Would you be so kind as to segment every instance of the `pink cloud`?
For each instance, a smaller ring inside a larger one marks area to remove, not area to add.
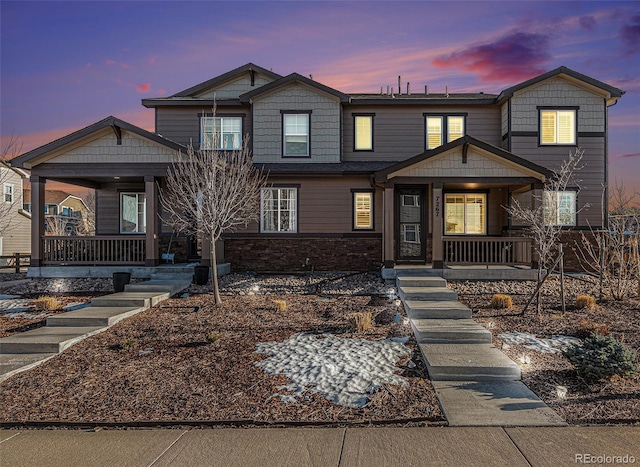
[[[153,56],[149,59],[148,63],[149,65],[153,65],[155,64],[157,60],[157,56]]]
[[[549,39],[546,35],[523,32],[512,32],[490,43],[470,46],[451,53],[438,56],[430,62],[436,67],[445,69],[456,68],[468,72],[475,73],[480,81],[487,82],[513,82],[522,81],[546,71],[545,63],[551,58],[549,51]]]
[[[640,153],[629,153],[631,154],[626,154],[619,156],[622,158],[638,158],[640,157]]]
[[[150,83],[143,83],[141,84],[137,84],[136,86],[137,92],[142,93],[148,93],[151,87]]]

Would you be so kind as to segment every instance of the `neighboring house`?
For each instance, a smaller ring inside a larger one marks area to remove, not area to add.
[[[45,222],[45,229],[49,234],[68,235],[73,235],[84,233],[86,229],[88,209],[83,199],[60,190],[45,190],[44,206]],[[31,213],[31,189],[24,189],[23,202],[23,209]]]
[[[22,209],[22,203],[23,181],[29,177],[24,171],[10,166],[0,160],[0,186],[2,198],[0,200],[0,256],[9,256],[18,253],[28,255],[30,250],[31,215]],[[0,259],[0,265],[6,265],[6,259]]]
[[[240,146],[243,135],[249,134],[255,164],[269,172],[270,186],[262,191],[260,221],[243,231],[224,235],[224,257],[237,270],[369,270],[401,263],[431,264],[435,267],[456,263],[531,263],[531,243],[503,208],[516,198],[530,204],[569,153],[579,147],[585,149],[582,188],[554,194],[549,200],[561,208],[553,220],[573,231],[599,225],[602,184],[607,182],[607,111],[625,92],[563,66],[498,93],[438,94],[400,90],[377,94],[347,94],[295,73],[284,76],[252,64],[248,64],[168,97],[143,99],[142,105],[155,110],[155,132],[149,132],[112,116],[14,159],[15,166],[32,170],[32,207],[44,205],[47,178],[96,189],[96,243],[119,240],[119,254],[99,257],[55,259],[50,245],[42,242],[43,216],[33,216],[33,262],[38,265],[71,262],[158,264],[172,233],[159,219],[158,190],[176,151],[184,151],[189,143],[232,150]],[[192,241],[173,242],[177,261],[194,254]],[[214,119],[220,135],[212,135]],[[213,117],[214,99],[218,111]]]

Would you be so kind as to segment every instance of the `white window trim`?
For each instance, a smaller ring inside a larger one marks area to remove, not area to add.
[[[369,191],[353,191],[353,230],[374,230],[374,193]],[[369,209],[358,209],[358,195],[367,195],[369,198]],[[358,226],[358,214],[363,212],[368,213],[369,217],[369,224],[366,226]]]
[[[146,233],[146,196],[145,192],[120,192],[119,195],[119,230],[120,234],[127,235],[140,235]],[[123,231],[123,218],[122,205],[123,195],[130,195],[136,197],[136,231]],[[139,195],[145,195],[145,201],[143,210],[143,214],[145,221],[145,227],[144,231],[138,231],[138,213]]]
[[[282,234],[291,233],[297,233],[298,227],[298,187],[269,187],[261,189],[260,214],[260,229],[261,233],[284,233]],[[267,230],[265,225],[264,197],[267,190],[276,190],[278,194],[277,207],[277,213],[278,219],[276,223],[278,230]],[[290,219],[291,230],[280,230],[280,223],[282,210],[280,208],[281,190],[292,190],[294,195],[291,199],[293,200],[293,214]]]
[[[15,198],[15,194],[14,185],[9,183],[5,183],[4,185],[3,183],[3,199],[4,203],[10,204],[13,203]],[[8,201],[7,199],[7,195],[9,195],[10,199]]]
[[[402,238],[404,243],[417,244],[421,244],[420,224],[401,224],[401,232]],[[415,233],[415,240],[407,240],[407,232],[411,232]]]
[[[402,206],[405,207],[420,207],[420,195],[402,195]],[[412,202],[411,204],[407,204],[406,200],[410,200],[411,198]]]
[[[282,141],[282,151],[283,157],[309,157],[311,152],[310,149],[310,125],[311,121],[309,113],[298,113],[292,112],[290,113],[284,113],[282,120],[282,130],[283,134]],[[296,137],[304,136],[306,139],[306,151],[303,155],[302,153],[290,154],[287,153],[287,144],[286,144],[288,136],[298,136]],[[302,117],[306,118],[306,133],[287,133],[286,121],[288,117]]]
[[[222,148],[223,136],[225,132],[225,120],[239,120],[240,124],[240,130],[236,138],[234,135],[233,147],[231,150],[239,150],[242,146],[242,140],[243,128],[242,130],[243,118],[240,116],[201,116],[200,127],[200,148],[207,150],[228,150],[230,149]],[[212,132],[210,133],[205,131],[208,121],[212,121]],[[216,133],[220,135],[218,147],[214,147],[215,135]],[[216,118],[220,120],[220,128],[217,128],[215,122]]]
[[[577,226],[577,192],[572,190],[558,191],[547,191],[546,189],[543,193],[543,209],[545,222],[549,222],[550,218],[553,217],[552,221],[548,225],[561,226]],[[561,223],[561,203],[563,195],[571,195],[572,199],[571,216],[572,218],[571,223]],[[550,196],[555,202],[554,212],[549,213],[548,211],[551,200]]]
[[[451,138],[450,119],[454,118],[458,118],[462,120],[462,137],[466,136],[466,115],[449,115],[445,114],[439,115],[436,114],[430,115],[425,114],[425,148],[428,150],[432,150],[443,145],[451,142],[461,137],[453,139]],[[438,134],[434,132],[429,132],[428,119],[436,119],[440,120],[440,133],[439,131],[440,140],[440,144],[432,147],[429,144],[429,134]]]

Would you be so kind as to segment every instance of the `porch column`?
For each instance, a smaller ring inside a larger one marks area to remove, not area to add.
[[[31,188],[31,266],[35,267],[39,267],[43,266],[43,242],[42,238],[45,232],[45,218],[44,214],[45,198],[45,189],[46,179],[36,175],[30,176]]]
[[[432,201],[433,222],[432,231],[432,263],[434,269],[442,269],[444,265],[443,246],[443,241],[442,237],[443,231],[443,208],[444,204],[443,202],[442,183],[433,183],[432,188],[433,192]]]
[[[158,191],[155,177],[151,176],[145,176],[146,221],[146,251],[145,266],[156,266],[160,264],[159,255],[159,241],[158,236],[159,228],[158,205]]]
[[[383,216],[383,263],[385,267],[390,268],[394,267],[394,204],[394,186],[386,187],[383,194],[383,205],[384,209]]]

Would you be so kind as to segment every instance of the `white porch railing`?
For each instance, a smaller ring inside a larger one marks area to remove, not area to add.
[[[73,236],[46,236],[42,238],[43,244],[43,264],[87,264],[98,265],[121,264],[145,264],[146,243],[144,236],[99,236],[95,237],[83,236],[79,237]]]
[[[444,248],[444,263],[449,264],[502,264],[507,265],[526,264],[530,265],[532,261],[532,239],[521,237],[462,237],[447,237],[443,238]]]

